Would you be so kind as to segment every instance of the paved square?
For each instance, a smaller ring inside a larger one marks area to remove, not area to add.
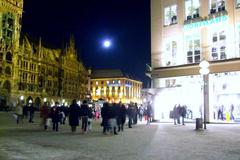
[[[114,136],[101,134],[101,128],[98,122],[94,123],[93,130],[87,134],[81,134],[79,128],[77,134],[72,134],[68,125],[60,125],[60,131],[57,133],[50,130],[46,131],[41,130],[39,126],[39,119],[37,119],[35,123],[31,124],[25,122],[19,125],[16,125],[10,113],[0,113],[0,159],[3,160],[78,160],[150,160],[188,160],[192,159],[197,160],[240,160],[240,124],[231,125],[227,124],[211,124],[207,126],[209,128],[205,131],[194,131],[195,124],[187,124],[184,126],[179,125],[175,126],[170,123],[164,123],[152,124],[149,126],[142,124],[136,125],[131,129],[126,128],[124,132]]]

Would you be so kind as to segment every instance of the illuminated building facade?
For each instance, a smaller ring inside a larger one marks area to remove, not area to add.
[[[61,101],[64,99],[68,102],[74,98],[79,99],[83,98],[87,92],[87,78],[88,74],[82,62],[78,58],[74,43],[74,39],[71,37],[69,42],[64,49],[53,48],[47,47],[42,44],[41,38],[38,40],[34,40],[25,35],[20,36],[23,7],[23,0],[1,0],[0,3],[0,98],[1,106],[6,105],[14,106],[21,95],[27,103],[31,100],[38,108],[42,103],[45,97],[51,104],[55,101]]]
[[[129,102],[141,103],[141,94],[142,82],[135,80],[134,79],[129,77],[130,76],[125,74],[120,70],[93,70],[91,74],[90,87],[91,95],[93,100],[104,99],[110,102],[117,102],[121,101],[123,103],[131,103]]]
[[[187,118],[192,119],[203,117],[203,98],[205,94],[208,99],[205,99],[207,106],[206,111],[206,120],[209,122],[236,122],[240,120],[240,90],[239,86],[240,74],[240,1],[238,0],[151,0],[151,59],[152,69],[151,73],[152,81],[152,85],[156,94],[154,101],[155,115],[155,119],[169,120],[169,113],[175,105],[187,106]],[[209,69],[210,71],[205,82],[207,89],[203,93],[203,78],[199,73],[199,63],[206,59],[210,64]]]

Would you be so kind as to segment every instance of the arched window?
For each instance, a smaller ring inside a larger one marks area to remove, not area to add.
[[[7,66],[5,70],[5,72],[7,75],[11,75],[11,70],[9,66]]]
[[[7,52],[6,56],[6,60],[8,63],[12,63],[12,54],[9,52]]]

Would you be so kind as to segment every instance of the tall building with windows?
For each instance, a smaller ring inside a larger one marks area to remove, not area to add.
[[[76,51],[73,37],[71,37],[69,42],[64,49],[54,48],[48,47],[42,43],[41,38],[39,40],[35,40],[26,35],[21,35],[21,26],[23,7],[23,0],[0,0],[0,102],[1,106],[14,106],[21,96],[26,103],[28,103],[30,99],[38,108],[42,103],[45,97],[50,103],[54,103],[54,101],[60,101],[64,100],[69,102],[74,98],[79,99],[84,98],[87,92],[87,83],[88,73],[83,64],[77,56],[77,51]]]
[[[205,110],[207,122],[235,122],[240,120],[240,89],[238,83],[240,79],[240,0],[151,0],[151,44],[152,84],[156,94],[153,103],[155,107],[155,119],[169,120],[169,113],[175,105],[187,106],[187,117],[191,119],[203,117],[203,101],[204,93],[207,98],[205,99],[207,107]],[[206,59],[210,64],[209,68],[210,72],[207,76],[207,81],[205,81],[207,88],[203,93],[203,78],[199,73],[199,63]]]
[[[123,103],[131,103],[129,102],[141,103],[141,94],[142,82],[135,80],[128,75],[124,73],[120,70],[114,70],[108,69],[110,70],[95,70],[91,71],[90,89],[91,95],[93,100],[103,99],[110,102],[117,102],[121,101]]]

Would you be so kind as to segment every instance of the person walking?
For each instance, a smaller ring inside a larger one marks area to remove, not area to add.
[[[184,118],[186,117],[186,106],[184,105],[180,107],[180,115],[182,118],[182,125],[186,125],[185,124]]]
[[[130,102],[130,105],[129,103],[127,111],[128,115],[128,127],[131,128],[132,128],[134,113],[134,107],[132,102]]]
[[[142,105],[142,103],[139,108],[139,119],[141,123],[143,118],[144,113],[144,109]]]
[[[148,102],[147,109],[147,125],[149,125],[152,120],[152,107],[150,103],[151,102]]]
[[[72,102],[72,103],[69,108],[69,125],[71,126],[71,130],[74,134],[76,131],[78,125],[79,127],[79,118],[80,108],[77,103],[75,98]]]
[[[23,105],[22,101],[21,101],[17,103],[15,113],[16,117],[16,121],[18,125],[19,123],[21,118],[22,120],[23,116]]]
[[[59,128],[58,129],[59,124],[58,124],[60,120],[60,110],[58,106],[60,104],[57,102],[55,102],[55,104],[51,109],[51,110],[52,126],[53,124],[52,129],[52,130],[58,132]]]
[[[138,107],[137,103],[134,103],[134,108],[133,112],[134,110],[133,115],[133,124],[137,124],[138,120],[138,114],[139,110],[138,112]]]
[[[118,134],[116,128],[117,130],[117,108],[118,110],[116,103],[111,104],[113,105],[110,104],[108,112],[108,116],[109,120],[108,119],[109,127],[111,134],[115,134],[116,135]]]
[[[107,134],[108,128],[108,121],[109,117],[108,114],[109,104],[110,103],[106,102],[102,105],[104,106],[101,108],[101,114],[102,120],[101,124],[103,127],[103,134]]]
[[[29,123],[34,123],[34,121],[33,121],[35,109],[31,100],[29,103],[29,111],[30,115],[29,119]]]
[[[90,112],[89,107],[86,100],[84,100],[82,105],[81,106],[80,110],[80,114],[82,121],[82,132],[85,133],[87,132],[88,122],[88,117]]]
[[[26,119],[24,118],[28,119],[28,107],[26,103],[24,106],[23,104],[23,118]]]
[[[121,131],[119,130],[124,131],[124,126],[125,124],[127,111],[125,105],[121,103],[120,104],[120,125],[118,129],[118,131]]]
[[[178,112],[177,108],[177,104],[175,104],[173,109],[173,113],[174,125],[177,125]]]
[[[40,108],[40,116],[42,119],[42,123],[44,127],[44,130],[47,130],[49,123],[48,125],[48,120],[50,117],[50,110],[47,104],[47,102],[44,102],[43,106]]]

